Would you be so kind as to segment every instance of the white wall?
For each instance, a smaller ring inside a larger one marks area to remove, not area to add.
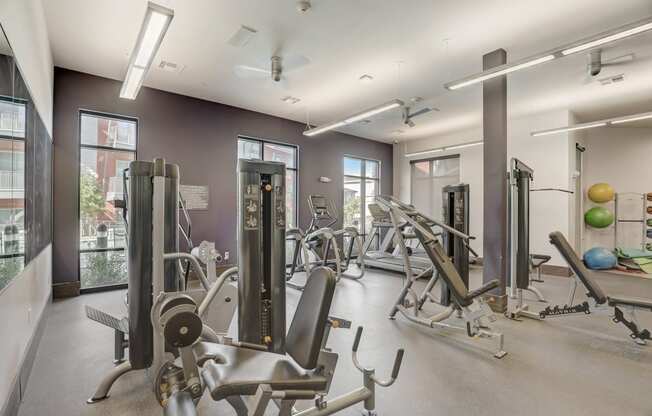
[[[51,136],[52,136],[53,93],[53,61],[47,31],[45,15],[41,0],[0,0],[0,24],[4,30],[35,104]]]
[[[50,245],[28,264],[20,275],[13,280],[5,287],[0,295],[0,338],[2,342],[0,349],[0,410],[3,409],[8,396],[11,392],[17,379],[18,372],[22,364],[28,345],[31,340],[42,313],[49,301],[51,292],[51,272],[52,268],[51,253],[51,246]]]
[[[27,347],[32,339],[41,316],[50,299],[52,275],[51,258],[51,245],[34,258],[25,268],[9,285],[0,292],[0,376],[0,410],[5,408],[8,396],[17,380],[18,371],[23,362]],[[12,47],[18,65],[41,117],[52,136],[53,94],[53,71],[52,56],[46,28],[44,11],[40,0],[0,0],[0,22]]]
[[[611,184],[617,192],[628,192],[645,193],[652,192],[652,128],[630,128],[611,127],[587,130],[585,134],[585,145],[583,191],[585,204],[584,210],[588,209],[595,204],[586,198],[586,192],[591,185],[600,182],[605,182]],[[613,226],[600,231],[585,226],[583,245],[587,249],[595,246],[614,247],[614,233]],[[623,230],[630,235],[629,241],[640,241],[635,230],[639,228],[632,225]],[[608,203],[607,207],[613,210],[613,203]]]
[[[508,158],[516,157],[534,169],[534,181],[532,188],[555,188],[570,189],[572,169],[570,165],[571,154],[568,134],[534,137],[529,134],[533,131],[568,125],[569,121],[569,111],[555,111],[547,113],[510,120],[508,124]],[[565,263],[554,247],[549,244],[547,235],[552,231],[559,230],[567,234],[572,234],[572,195],[559,192],[532,192],[531,197],[531,252],[553,256],[550,264],[563,266]],[[460,180],[470,185],[470,233],[478,239],[471,245],[482,256],[483,220],[483,146],[476,146],[443,153],[413,157],[412,159],[422,159],[431,156],[442,156],[448,154],[460,154]],[[481,127],[458,132],[449,135],[408,142],[395,146],[401,156],[395,159],[394,171],[397,187],[394,194],[405,201],[410,201],[410,158],[404,157],[405,153],[414,152],[456,144],[475,141],[482,138]]]

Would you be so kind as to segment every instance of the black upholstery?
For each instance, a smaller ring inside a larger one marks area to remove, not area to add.
[[[254,395],[259,385],[264,384],[270,385],[273,390],[301,390],[320,391],[325,390],[328,381],[324,376],[316,375],[304,370],[300,366],[287,356],[274,353],[220,344],[208,343],[201,343],[195,348],[195,352],[200,358],[199,362],[203,361],[202,378],[213,399],[217,401],[233,396],[241,396]]]
[[[316,367],[324,335],[328,321],[328,317],[336,285],[336,277],[331,269],[324,267],[318,267],[312,270],[300,299],[286,338],[286,351],[303,369],[312,369]]]
[[[438,240],[433,240],[427,241],[419,231],[415,230],[416,234],[425,250],[429,258],[450,290],[453,298],[458,305],[462,307],[468,306],[472,304],[475,298],[499,286],[499,280],[492,280],[481,287],[470,292],[469,291],[450,258],[447,255]]]
[[[641,309],[647,309],[652,311],[652,300],[646,299],[635,298],[615,297],[610,296],[608,299],[608,305],[612,307],[621,306],[630,306]]]
[[[597,304],[604,304],[608,299],[606,295],[598,284],[594,279],[591,271],[588,270],[582,261],[577,255],[563,234],[558,231],[556,231],[549,234],[550,242],[555,246],[577,276],[582,282],[588,291],[588,295],[594,299]]]
[[[533,268],[534,267],[538,267],[545,263],[547,263],[550,259],[551,261],[551,256],[547,255],[535,254],[531,254],[530,257],[530,262]]]

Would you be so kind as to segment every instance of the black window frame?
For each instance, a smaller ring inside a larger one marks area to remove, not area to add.
[[[381,180],[382,164],[382,160],[348,154],[344,154],[342,158],[342,181],[341,208],[341,221],[344,227],[344,205],[345,181],[347,177],[358,179],[360,180],[361,214],[361,228],[359,231],[361,236],[366,237],[369,230],[366,230],[366,201],[367,197],[366,192],[366,180],[372,180],[377,181],[378,190],[377,195],[382,195],[382,184]],[[346,174],[346,169],[345,162],[347,158],[361,161],[361,176]],[[372,177],[366,175],[366,162],[376,162],[378,165],[378,174],[376,178]]]
[[[140,133],[140,121],[138,117],[129,116],[86,109],[79,109],[78,114],[77,127],[78,149],[77,178],[78,182],[77,189],[77,224],[80,225],[81,218],[80,205],[81,193],[79,192],[81,173],[81,153],[82,149],[113,151],[129,153],[133,154],[135,160],[137,160],[138,144]],[[134,150],[123,148],[99,145],[86,144],[82,143],[82,137],[81,120],[84,115],[123,121],[134,122],[136,125],[136,133]],[[86,249],[79,248],[81,244],[78,227],[77,235],[78,239],[77,250],[77,266],[78,280],[80,284],[80,294],[91,293],[113,290],[126,289],[129,283],[124,283],[84,288],[81,285],[81,253],[117,252],[124,251],[125,247],[116,248]]]

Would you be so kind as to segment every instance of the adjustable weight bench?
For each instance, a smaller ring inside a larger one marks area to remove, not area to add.
[[[565,237],[561,232],[557,231],[549,235],[550,241],[559,251],[571,268],[576,277],[571,292],[569,304],[562,306],[548,307],[539,314],[542,319],[548,316],[556,316],[574,313],[590,314],[590,307],[587,301],[577,305],[572,305],[577,279],[586,288],[588,297],[594,301],[596,307],[605,306],[614,307],[614,316],[612,320],[616,323],[623,323],[630,331],[630,337],[639,344],[645,344],[647,340],[652,340],[650,331],[646,329],[640,329],[636,321],[635,310],[642,310],[652,312],[652,300],[646,299],[622,297],[618,296],[608,296],[599,285],[594,277],[595,272],[589,270],[575,252]]]

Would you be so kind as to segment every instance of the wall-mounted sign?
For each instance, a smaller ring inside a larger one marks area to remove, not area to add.
[[[207,210],[209,203],[209,190],[208,186],[180,185],[180,190],[181,196],[185,202],[187,210]]]

